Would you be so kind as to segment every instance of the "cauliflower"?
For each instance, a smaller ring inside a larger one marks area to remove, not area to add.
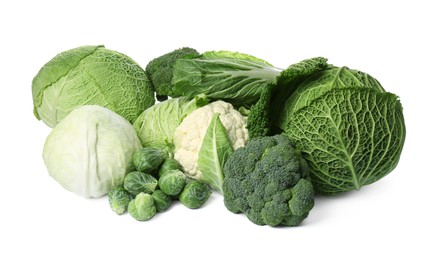
[[[218,113],[220,120],[227,131],[231,143],[234,150],[245,145],[249,138],[247,127],[246,129],[247,118],[243,116],[229,103],[222,101],[216,101],[207,105],[197,109],[187,116],[176,129],[174,133],[173,140],[175,147],[174,157],[182,166],[186,174],[190,178],[197,179],[201,179],[201,172],[198,166],[198,159],[199,153],[205,134],[213,116]]]

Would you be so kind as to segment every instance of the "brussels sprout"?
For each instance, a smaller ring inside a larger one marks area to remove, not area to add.
[[[133,161],[135,168],[136,166],[137,171],[146,172],[150,172],[156,170],[163,162],[166,159],[167,155],[166,151],[163,150],[158,148],[147,147],[143,147],[135,152],[133,156]]]
[[[151,219],[156,213],[156,208],[153,197],[149,194],[147,194],[143,192],[141,192],[134,198],[136,199],[131,200],[128,206],[128,211],[132,217],[134,217],[136,220],[143,221]]]
[[[146,173],[135,171],[134,171],[127,174],[124,181],[124,187],[127,191],[133,195],[136,195],[140,193],[140,192],[144,192],[149,194],[154,192],[157,186],[158,182],[152,175]]]
[[[174,196],[179,194],[183,189],[186,183],[186,177],[184,173],[182,171],[178,170],[171,170],[163,173],[159,179],[159,186],[162,192],[163,192],[168,195]]]
[[[194,209],[201,207],[208,199],[211,196],[212,192],[208,184],[193,180],[186,184],[186,185],[179,197],[180,202],[189,208]]]
[[[160,190],[156,190],[152,195],[157,211],[158,212],[162,212],[168,209],[170,206],[172,202],[172,201],[171,197],[164,193]]]
[[[131,197],[129,193],[122,187],[114,187],[109,191],[108,196],[109,203],[111,208],[116,214],[120,215],[124,213],[127,209],[127,207],[131,199]]]
[[[182,168],[179,162],[173,158],[167,157],[164,161],[160,168],[158,174],[160,178],[165,172],[168,172],[172,170],[182,170]]]

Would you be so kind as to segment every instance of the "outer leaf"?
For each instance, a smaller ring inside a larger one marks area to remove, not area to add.
[[[317,192],[332,194],[357,189],[364,185],[370,184],[378,180],[393,170],[398,163],[405,139],[405,126],[401,105],[396,95],[389,93],[381,93],[376,90],[368,88],[346,88],[340,89],[336,88],[329,91],[293,114],[284,129],[286,134],[295,141],[298,147],[302,152],[309,165],[313,184]]]
[[[279,109],[282,112],[280,116],[279,125],[285,125],[289,117],[301,108],[306,106],[314,100],[332,89],[339,88],[368,88],[376,90],[378,92],[385,92],[379,82],[374,78],[367,74],[357,70],[352,70],[346,67],[332,67],[328,69],[316,72],[305,78],[300,80],[299,84],[296,83],[295,90],[286,103],[282,103],[284,107]]]
[[[277,83],[279,86],[278,93],[284,98],[288,97],[295,91],[297,86],[296,82],[302,81],[303,79],[323,70],[327,69],[329,66],[326,58],[320,57],[316,57],[314,58],[306,59],[294,64],[290,65],[287,69],[283,70],[277,78]]]
[[[251,55],[241,53],[237,52],[225,51],[210,51],[203,53],[201,56],[206,59],[215,59],[224,58],[233,59],[246,60],[250,61],[267,65],[272,67],[272,65],[266,61],[263,60],[258,58]]]
[[[180,124],[184,118],[196,109],[208,103],[207,97],[197,97],[193,99],[186,97],[180,97],[171,99],[158,103],[144,111],[136,120],[133,125],[143,146],[146,147],[153,147],[162,148],[166,146],[166,144],[172,142],[172,139],[174,131]]]
[[[306,59],[294,64],[290,65],[287,69],[283,70],[276,80],[277,88],[273,89],[272,98],[270,106],[272,111],[276,111],[276,113],[271,113],[270,116],[272,123],[276,123],[284,117],[284,109],[285,103],[296,90],[300,83],[308,77],[326,69],[329,67],[328,63],[326,58],[320,57],[316,57],[314,58]],[[279,113],[279,111],[283,111],[283,113]]]
[[[37,107],[42,104],[43,92],[45,89],[49,87],[56,82],[62,77],[66,76],[69,72],[77,67],[79,63],[87,57],[91,55],[98,49],[103,48],[103,46],[84,46],[79,48],[73,49],[69,51],[64,52],[60,55],[57,56],[44,66],[41,69],[38,74],[33,80],[32,84],[33,84],[32,92],[33,94],[34,106]]]
[[[219,114],[215,114],[213,117],[204,137],[199,154],[198,162],[198,166],[202,174],[200,180],[206,182],[214,189],[222,193],[222,187],[224,176],[223,171],[223,167],[227,159],[234,152],[233,147],[229,139],[227,132],[220,119]]]
[[[151,84],[146,75],[145,71],[134,61],[126,55],[106,49],[102,46],[83,46],[59,54],[43,66],[33,80],[32,85],[34,107],[33,111],[37,119],[42,119],[47,125],[53,127],[74,109],[83,105],[97,105],[105,107],[117,113],[133,123],[142,111],[154,104],[154,92]]]
[[[270,82],[274,82],[281,70],[272,66],[268,63],[249,55],[226,52],[222,53],[206,54],[207,58],[203,57],[196,59],[180,59],[176,61],[173,73],[173,96],[186,96],[193,97],[199,94],[206,94],[209,99],[222,99],[234,104],[248,104],[255,103],[259,97],[263,89],[265,89]]]

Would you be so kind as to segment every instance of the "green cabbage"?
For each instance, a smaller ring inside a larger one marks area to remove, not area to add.
[[[213,51],[202,54],[200,57],[192,59],[178,59],[174,67],[173,74],[173,83],[172,96],[186,96],[193,97],[199,94],[204,94],[210,99],[222,99],[234,105],[249,105],[255,103],[259,98],[263,90],[267,88],[269,84],[275,81],[276,77],[280,74],[282,70],[274,67],[267,62],[253,56],[236,52],[222,51]]]
[[[361,188],[361,186],[370,184],[380,179],[389,173],[397,166],[405,140],[406,132],[401,103],[396,95],[385,92],[377,80],[365,73],[343,67],[318,72],[304,80],[298,85],[296,90],[284,104],[279,121],[279,126],[297,145],[310,167],[311,178],[316,191],[327,194],[334,194]]]
[[[94,105],[86,105],[74,110],[57,125],[48,136],[43,149],[43,158],[49,174],[66,189],[85,197],[99,197],[107,194],[112,187],[122,185],[126,174],[133,169],[133,154],[142,147],[131,124],[121,116],[105,108]]]
[[[385,92],[385,91],[378,81],[370,75],[357,70],[353,70],[346,67],[331,67],[330,69],[322,70],[312,74],[300,82],[297,87],[291,84],[286,87],[292,89],[297,88],[295,92],[288,98],[286,103],[282,102],[285,106],[281,111],[279,124],[285,126],[287,123],[288,118],[298,110],[308,105],[315,99],[321,96],[332,89],[341,88],[368,88],[376,90],[378,92]],[[277,100],[282,99],[286,92],[281,94],[276,97]]]
[[[196,109],[207,104],[208,100],[203,94],[193,99],[186,97],[173,98],[156,104],[145,110],[136,120],[133,125],[143,146],[148,147],[164,148],[168,144],[172,143],[173,135],[175,130],[180,124],[184,118]]]
[[[84,46],[60,53],[43,66],[32,82],[32,89],[34,108],[34,115],[45,122],[48,126],[53,127],[75,108],[84,105],[99,105],[107,108],[119,114],[132,123],[143,110],[154,104],[154,90],[143,69],[135,62],[125,55],[111,50],[106,49],[102,46]]]

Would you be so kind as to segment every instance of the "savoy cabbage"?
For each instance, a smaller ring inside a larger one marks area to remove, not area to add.
[[[124,54],[104,48],[104,46],[83,46],[60,53],[43,66],[33,80],[32,87],[34,114],[38,120],[43,120],[48,126],[53,127],[75,108],[85,105],[97,105],[105,107],[117,113],[132,123],[142,111],[155,103],[153,88],[144,70],[134,61]]]
[[[397,166],[405,140],[406,132],[401,103],[396,95],[386,92],[376,79],[365,73],[344,67],[340,68],[333,67],[329,69],[318,72],[305,79],[296,87],[296,91],[286,100],[277,124],[297,145],[309,165],[312,182],[317,192],[328,194],[332,194],[361,188],[361,186],[373,183],[389,173]]]

